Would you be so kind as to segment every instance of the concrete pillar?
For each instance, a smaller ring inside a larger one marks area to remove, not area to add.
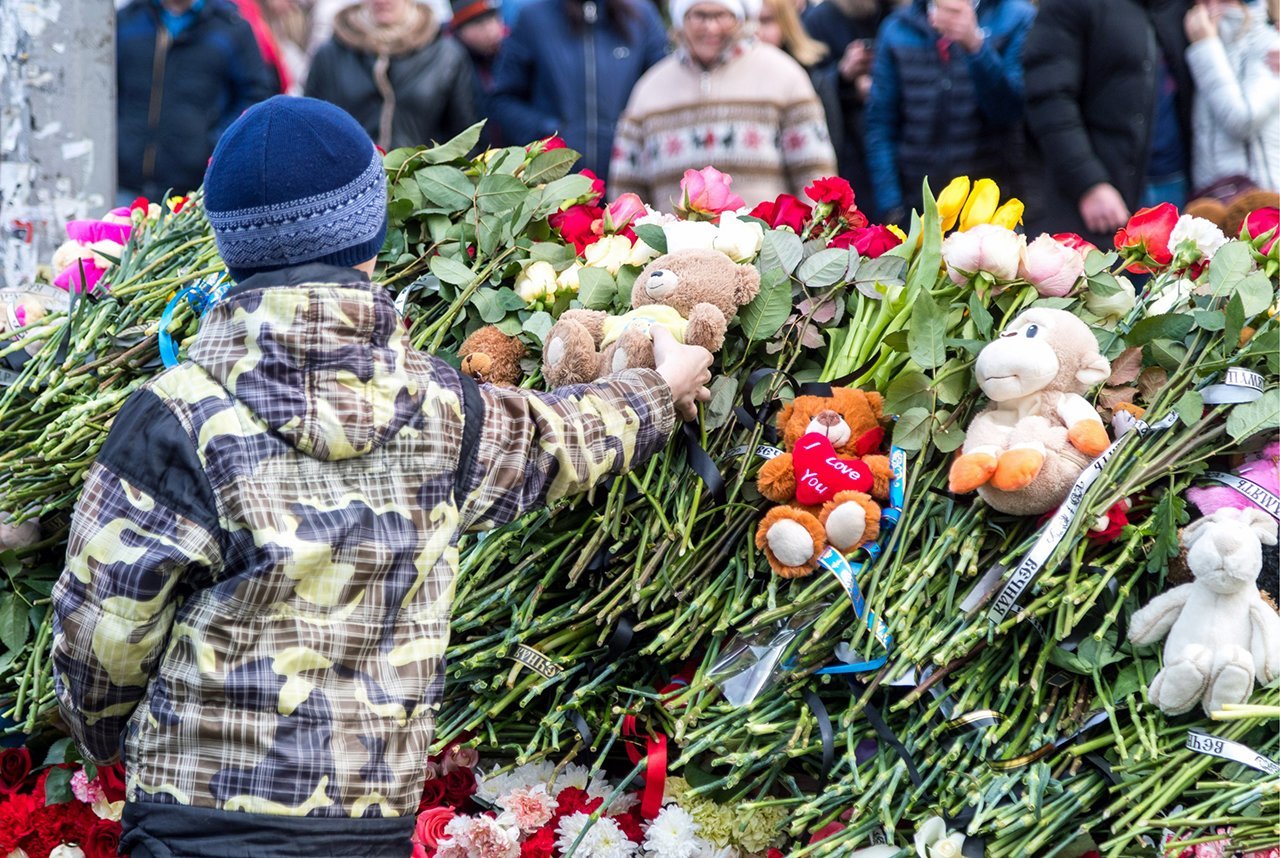
[[[115,189],[115,98],[115,10],[112,0],[0,0],[0,290],[23,290],[34,281],[37,265],[49,266],[52,253],[65,237],[64,224],[69,219],[99,216],[112,206]]]

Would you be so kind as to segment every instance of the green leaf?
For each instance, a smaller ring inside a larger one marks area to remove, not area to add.
[[[604,269],[589,267],[584,267],[579,270],[579,286],[578,297],[583,306],[589,309],[598,310],[607,309],[612,305],[613,299],[617,292],[617,285],[612,276]]]
[[[1085,665],[1092,669],[1100,669],[1108,665],[1123,661],[1127,658],[1118,652],[1107,638],[1100,641],[1088,635],[1079,645],[1078,656]]]
[[[482,129],[485,124],[483,120],[471,126],[450,140],[427,149],[422,152],[422,160],[429,164],[440,164],[460,159],[464,157],[476,147]]]
[[[969,297],[968,304],[971,318],[974,322],[980,335],[985,338],[991,338],[993,334],[994,319],[978,296],[976,292],[972,292]]]
[[[1197,328],[1209,331],[1219,331],[1224,330],[1226,323],[1225,314],[1220,310],[1215,310],[1197,309],[1192,314]]]
[[[930,411],[923,407],[913,407],[901,414],[893,427],[892,436],[893,444],[909,452],[920,451],[928,441],[932,418]]]
[[[73,772],[70,768],[54,768],[48,770],[45,782],[45,801],[47,805],[52,805],[70,802],[74,798],[70,783]]]
[[[1243,309],[1244,319],[1250,319],[1268,309],[1272,304],[1276,296],[1275,289],[1265,273],[1256,270],[1240,281],[1236,289],[1236,294],[1240,297]]]
[[[882,338],[882,343],[889,348],[898,353],[905,353],[909,350],[907,330],[899,330],[891,333]]]
[[[667,243],[664,230],[656,224],[644,224],[633,229],[638,238],[661,255],[667,253]]]
[[[1243,300],[1240,295],[1234,294],[1227,303],[1225,314],[1223,339],[1228,348],[1234,350],[1240,339],[1246,318],[1244,312]]]
[[[941,403],[954,406],[970,391],[970,384],[967,372],[949,372],[951,367],[959,363],[953,360],[946,363],[938,373],[940,380],[934,384],[938,399]]]
[[[780,328],[790,314],[792,307],[792,293],[790,277],[779,268],[765,270],[759,294],[737,314],[742,329],[749,341],[757,342],[768,339]]]
[[[1194,328],[1194,320],[1191,316],[1183,314],[1162,314],[1142,319],[1136,323],[1125,338],[1125,342],[1130,346],[1144,345],[1158,339],[1181,340]]]
[[[530,315],[523,325],[523,330],[532,337],[541,345],[553,326],[553,320],[550,314],[544,311],[538,311]]]
[[[907,268],[907,260],[885,254],[875,259],[867,259],[861,264],[853,282],[858,292],[871,298],[881,300],[904,285],[904,278]],[[851,258],[859,258],[856,253],[850,253]]]
[[[757,265],[762,274],[778,269],[789,275],[799,266],[803,257],[803,242],[795,233],[785,230],[771,230],[765,232]]]
[[[486,214],[481,217],[477,227],[477,242],[479,253],[486,257],[492,256],[503,241],[504,236],[505,220],[495,214]]]
[[[843,278],[848,267],[849,253],[848,249],[830,248],[819,251],[806,259],[800,264],[797,276],[810,290],[821,290],[838,282]]]
[[[917,296],[911,315],[908,328],[908,344],[911,357],[921,368],[930,369],[938,367],[945,361],[946,313],[926,291]]]
[[[1130,663],[1121,668],[1115,679],[1111,684],[1111,698],[1112,702],[1118,702],[1138,692],[1142,685],[1137,663]]]
[[[383,167],[387,172],[392,173],[397,171],[411,158],[419,151],[419,147],[400,147],[387,152],[383,159]]]
[[[410,211],[416,211],[426,206],[426,201],[420,186],[413,175],[409,175],[397,181],[390,191],[390,198],[393,203],[403,201],[410,203],[411,207]]]
[[[1055,297],[1051,296],[1035,300],[1031,305],[1032,307],[1048,309],[1067,309],[1075,302],[1075,298],[1065,297]]]
[[[457,286],[465,286],[471,283],[475,275],[467,266],[451,258],[443,256],[436,256],[431,258],[429,265],[431,272],[437,276],[441,282]]]
[[[884,411],[888,414],[901,414],[910,409],[918,407],[929,408],[933,405],[934,396],[930,388],[931,381],[924,373],[914,370],[908,370],[898,374],[889,385],[885,394]]]
[[[579,157],[579,153],[567,148],[561,148],[542,152],[530,161],[523,174],[524,183],[530,187],[554,181],[566,175]]]
[[[28,638],[29,632],[26,605],[16,593],[10,592],[0,596],[0,641],[6,649],[13,651],[21,650]]]
[[[1199,421],[1203,413],[1204,403],[1201,394],[1193,390],[1187,390],[1174,406],[1174,410],[1178,413],[1179,418],[1186,426],[1191,426]]]
[[[1110,267],[1119,256],[1114,252],[1103,252],[1094,248],[1087,254],[1084,264],[1084,273],[1090,280]]]
[[[500,304],[496,289],[482,288],[477,290],[470,298],[470,303],[478,309],[481,320],[486,323],[490,324],[498,322],[505,316],[507,311]]]
[[[704,417],[705,428],[712,429],[718,428],[726,423],[732,414],[734,406],[737,400],[737,380],[728,375],[720,375],[710,385],[711,398],[706,407]]]
[[[458,212],[472,206],[475,188],[470,179],[459,169],[443,166],[426,167],[416,173],[415,177],[425,201],[424,208],[438,208],[448,212]]]
[[[1244,242],[1233,240],[1222,246],[1214,255],[1212,262],[1209,266],[1208,275],[1209,282],[1214,296],[1224,296],[1235,291],[1237,285],[1253,267],[1251,248]]]
[[[508,315],[494,325],[495,327],[508,336],[518,336],[523,330],[523,324],[519,317],[514,315]]]
[[[1274,430],[1280,423],[1280,388],[1274,387],[1264,393],[1262,397],[1252,402],[1238,404],[1231,408],[1227,421],[1227,431],[1235,441],[1240,442],[1259,432],[1266,430]]]
[[[936,424],[933,431],[932,438],[933,445],[942,453],[948,454],[962,447],[965,439],[965,432],[958,423],[952,423],[945,429],[941,429],[941,423],[935,415]]]
[[[1121,288],[1116,277],[1108,271],[1103,271],[1090,276],[1087,281],[1089,291],[1094,295],[1100,298],[1110,297],[1120,293]]]
[[[549,183],[542,188],[534,215],[535,219],[544,217],[560,209],[564,204],[583,197],[591,192],[592,183],[589,178],[580,174],[569,174]]]
[[[573,248],[556,242],[536,242],[530,249],[529,254],[531,261],[545,261],[550,263],[555,267],[560,267],[568,264],[574,259],[575,255]]]
[[[618,306],[630,308],[632,289],[641,269],[628,265],[620,268],[617,277],[617,288],[616,301]]]
[[[64,737],[52,743],[49,748],[44,759],[43,766],[53,766],[71,761],[71,755],[75,750],[72,737]]]
[[[1179,368],[1186,357],[1187,349],[1182,343],[1178,343],[1171,340],[1161,339],[1152,342],[1143,347],[1144,361],[1148,363],[1154,362],[1167,371],[1174,372]]]
[[[523,182],[513,176],[503,175],[486,175],[481,178],[476,189],[476,204],[482,212],[495,213],[508,211],[524,200],[529,193]]]

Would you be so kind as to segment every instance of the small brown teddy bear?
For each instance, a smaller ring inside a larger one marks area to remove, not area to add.
[[[543,352],[543,377],[551,387],[591,381],[608,374],[635,367],[655,367],[649,330],[654,323],[666,327],[678,342],[702,346],[715,353],[722,345],[727,327],[739,307],[750,302],[759,291],[759,274],[753,266],[740,266],[720,251],[691,249],[661,256],[649,264],[636,279],[631,294],[632,311],[618,317],[596,310],[575,309],[565,312],[550,330]]]
[[[489,383],[502,386],[516,386],[522,375],[520,362],[526,353],[526,348],[519,338],[505,334],[495,326],[488,325],[478,329],[465,339],[458,350],[461,372],[482,383]]]
[[[846,553],[878,537],[882,508],[873,498],[887,499],[891,473],[888,457],[877,454],[884,440],[883,399],[878,393],[836,387],[831,397],[800,396],[781,410],[777,421],[787,452],[764,463],[756,480],[761,495],[778,504],[767,513],[757,529],[756,542],[777,574],[789,578],[810,575],[828,544]]]

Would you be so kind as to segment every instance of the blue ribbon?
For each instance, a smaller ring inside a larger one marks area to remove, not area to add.
[[[168,302],[163,310],[159,325],[159,350],[165,367],[170,368],[179,365],[178,349],[168,330],[179,302],[185,298],[194,311],[201,317],[226,294],[231,285],[231,281],[223,272],[179,290]]]
[[[863,620],[875,639],[884,648],[884,654],[871,660],[854,663],[844,663],[820,669],[816,673],[821,675],[863,673],[878,669],[886,663],[893,648],[893,639],[886,623],[867,607],[866,600],[858,584],[858,576],[866,565],[862,562],[850,562],[835,548],[828,546],[817,563],[837,578],[844,587],[859,619]],[[883,511],[881,521],[882,535],[891,532],[900,519],[905,496],[906,455],[900,447],[892,446],[890,454],[891,479],[889,489],[889,507]],[[862,546],[871,563],[882,555],[881,544],[873,542]]]

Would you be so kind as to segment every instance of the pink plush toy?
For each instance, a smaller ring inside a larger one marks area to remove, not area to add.
[[[1280,496],[1280,442],[1274,442],[1263,449],[1260,457],[1245,462],[1236,472],[1239,476],[1259,485]],[[1227,508],[1240,509],[1261,508],[1232,487],[1224,485],[1216,485],[1208,488],[1192,488],[1187,491],[1187,498],[1206,516],[1220,509]]]

